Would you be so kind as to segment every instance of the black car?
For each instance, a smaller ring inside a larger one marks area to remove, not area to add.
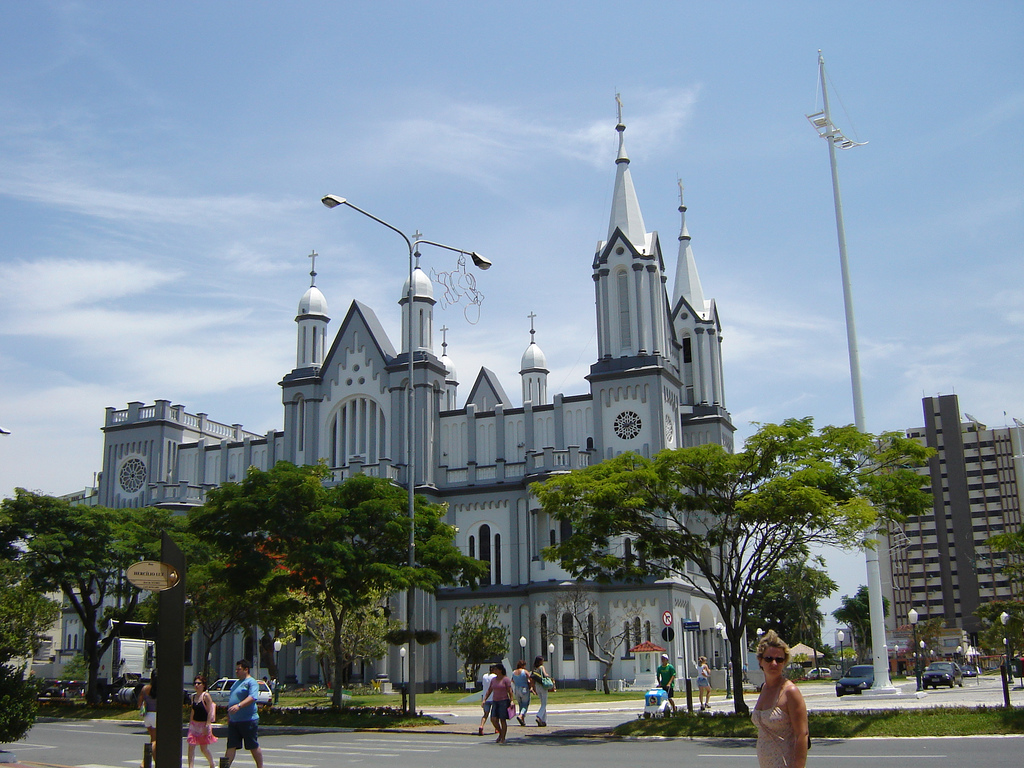
[[[836,692],[837,696],[841,696],[854,693],[859,694],[872,687],[874,680],[874,669],[873,665],[855,665],[849,669],[845,675],[836,683]]]
[[[940,685],[947,685],[952,689],[956,684],[963,688],[963,676],[959,665],[953,662],[932,662],[925,670],[922,676],[922,687],[927,688],[930,686],[936,688]]]
[[[978,669],[975,665],[971,664],[966,664],[961,666],[962,675],[966,678],[973,678],[978,677],[979,673]]]

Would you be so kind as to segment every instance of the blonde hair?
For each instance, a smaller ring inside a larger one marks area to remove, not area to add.
[[[784,665],[789,663],[791,654],[791,650],[788,644],[778,636],[776,632],[770,629],[761,637],[757,647],[757,656],[758,660],[762,659],[767,648],[772,647],[783,651],[785,658]]]

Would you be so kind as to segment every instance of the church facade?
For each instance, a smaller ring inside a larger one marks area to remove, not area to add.
[[[419,598],[417,625],[440,631],[442,641],[416,650],[423,666],[417,677],[437,684],[457,682],[461,667],[449,648],[450,632],[462,609],[484,602],[498,605],[509,634],[510,657],[554,654],[549,667],[560,681],[600,677],[600,663],[592,659],[557,607],[571,576],[539,553],[568,532],[542,511],[528,488],[534,482],[631,451],[650,457],[660,450],[714,442],[732,450],[733,427],[725,404],[719,316],[714,300],[705,298],[691,247],[680,186],[678,249],[671,291],[659,234],[646,231],[630,172],[621,117],[614,193],[608,229],[592,260],[599,356],[588,374],[589,392],[549,395],[547,361],[532,333],[519,370],[521,398],[513,402],[492,370],[481,368],[461,401],[457,374],[442,338],[440,356],[434,327],[435,287],[418,265],[401,293],[403,339],[397,350],[370,307],[353,300],[332,337],[326,299],[313,280],[298,305],[296,366],[281,379],[283,429],[257,435],[162,400],[107,409],[98,503],[107,506],[156,506],[183,510],[202,503],[209,488],[242,478],[250,465],[266,470],[282,459],[302,465],[325,461],[335,483],[360,472],[388,478],[438,503],[445,502],[462,552],[490,564],[489,576],[478,590],[450,589]],[[680,580],[668,579],[636,585],[587,585],[597,616],[625,634],[611,676],[630,679],[643,672],[628,648],[648,639],[667,648],[682,676],[698,654],[724,660],[724,643],[714,626],[721,619],[707,598]],[[291,651],[281,652],[284,678],[304,682],[316,674]],[[407,408],[410,353],[413,357],[414,478],[409,478]],[[404,676],[397,651],[374,666],[395,681]],[[243,649],[228,647],[221,655],[231,661]]]

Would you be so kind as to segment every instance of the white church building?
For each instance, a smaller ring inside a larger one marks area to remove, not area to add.
[[[704,295],[692,249],[680,190],[678,251],[671,285],[658,233],[647,231],[631,176],[621,119],[614,191],[609,226],[593,257],[598,354],[588,373],[589,392],[549,395],[547,359],[531,335],[520,369],[521,406],[514,403],[493,371],[481,367],[462,400],[456,371],[434,329],[435,293],[430,279],[417,265],[410,307],[408,285],[396,286],[405,329],[412,310],[418,331],[397,350],[370,307],[353,300],[333,334],[325,296],[313,280],[298,303],[296,365],[279,382],[284,410],[283,429],[257,435],[162,400],[106,409],[98,504],[113,507],[160,507],[183,510],[202,503],[209,488],[241,479],[250,465],[266,470],[281,460],[307,465],[325,459],[336,482],[361,472],[387,478],[404,487],[412,479],[419,495],[448,504],[448,522],[458,527],[457,544],[465,554],[490,563],[490,576],[478,590],[446,589],[421,601],[417,625],[440,631],[442,641],[417,649],[419,676],[429,686],[458,682],[461,668],[449,646],[450,632],[462,609],[484,602],[498,605],[508,633],[511,658],[554,654],[547,667],[561,683],[600,677],[601,669],[577,638],[562,632],[566,617],[556,615],[554,605],[570,574],[539,556],[542,548],[558,541],[567,531],[541,511],[529,484],[630,451],[649,457],[664,449],[718,443],[731,450],[734,429],[724,403],[721,325],[715,302]],[[628,648],[648,639],[668,649],[682,678],[700,653],[721,665],[726,645],[714,627],[721,617],[710,602],[683,581],[654,579],[642,584],[592,585],[592,595],[603,617],[630,634],[619,648],[612,677],[631,679],[643,672]],[[414,358],[415,478],[408,477],[405,413],[410,350]],[[303,683],[316,678],[315,663],[299,658],[290,644],[281,653],[282,679]],[[213,663],[223,674],[244,649],[240,638],[225,638]],[[398,681],[403,674],[397,649],[371,669]]]

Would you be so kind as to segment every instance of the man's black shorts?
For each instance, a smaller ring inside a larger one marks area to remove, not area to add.
[[[258,740],[258,720],[239,721],[228,721],[228,734],[226,747],[237,749],[244,746],[245,750],[253,750],[259,747]]]

